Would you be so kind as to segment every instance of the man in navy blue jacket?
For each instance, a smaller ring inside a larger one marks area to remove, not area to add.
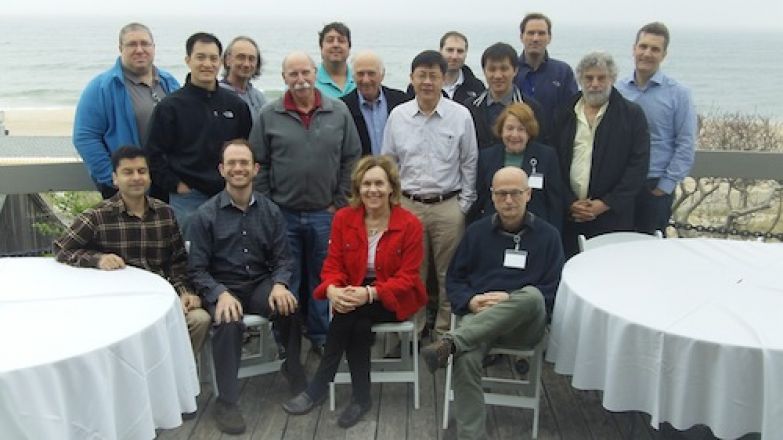
[[[446,286],[452,311],[461,317],[459,326],[445,334],[439,341],[422,349],[422,356],[431,372],[445,366],[450,354],[454,354],[454,403],[459,439],[486,439],[485,418],[481,381],[482,361],[488,350],[494,346],[521,348],[532,347],[543,337],[547,320],[547,311],[551,311],[562,270],[564,258],[559,235],[555,228],[525,210],[530,197],[530,190],[525,172],[518,167],[506,167],[499,170],[493,178],[492,197],[498,214],[478,220],[468,228],[455,254],[447,274]]]

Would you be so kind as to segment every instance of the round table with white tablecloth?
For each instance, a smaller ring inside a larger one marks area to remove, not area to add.
[[[114,271],[70,267],[48,258],[0,258],[0,438],[80,439],[87,438],[116,439],[147,439],[155,437],[155,428],[172,428],[181,424],[181,413],[195,411],[199,384],[183,313],[174,289],[167,281],[152,273],[132,267]]]
[[[653,427],[666,420],[679,430],[706,423],[718,437],[735,438],[749,432],[760,432],[765,439],[783,439],[783,260],[783,245],[710,239],[667,239],[620,243],[598,248],[579,254],[566,263],[555,303],[547,359],[555,364],[555,372],[572,375],[574,388],[603,390],[603,406],[612,411],[640,410],[650,414]]]

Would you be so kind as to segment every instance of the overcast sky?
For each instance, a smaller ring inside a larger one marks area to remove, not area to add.
[[[618,0],[582,1],[574,0],[453,0],[449,1],[431,0],[351,0],[337,1],[315,0],[235,0],[224,2],[209,0],[135,0],[128,2],[117,2],[102,0],[17,0],[3,3],[0,15],[14,14],[101,15],[143,17],[155,15],[197,15],[202,17],[206,14],[289,18],[304,17],[310,19],[336,20],[383,19],[434,19],[461,22],[478,20],[487,21],[512,15],[522,16],[526,12],[539,11],[547,14],[557,23],[612,23],[633,24],[659,20],[671,25],[720,28],[730,31],[737,29],[762,29],[783,30],[783,0],[702,1],[684,0],[656,0],[640,1]],[[118,12],[123,4],[128,8]]]

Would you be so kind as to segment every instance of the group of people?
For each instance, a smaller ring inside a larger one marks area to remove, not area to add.
[[[465,64],[469,40],[454,30],[440,39],[440,50],[424,50],[412,60],[407,92],[383,86],[385,68],[379,55],[367,50],[354,55],[350,66],[351,31],[344,23],[329,23],[317,34],[322,59],[319,65],[303,51],[290,52],[283,60],[284,96],[270,102],[250,81],[260,74],[262,59],[258,44],[246,35],[234,38],[225,50],[215,35],[199,32],[187,38],[185,60],[190,70],[184,85],[154,65],[155,43],[148,27],[134,22],[120,29],[117,64],[88,83],[77,106],[73,141],[105,201],[82,214],[55,244],[56,259],[69,264],[111,270],[133,264],[168,278],[179,295],[195,354],[211,336],[218,391],[214,414],[218,428],[227,433],[242,433],[246,427],[239,406],[238,370],[244,332],[243,313],[261,314],[272,321],[285,361],[280,369],[294,396],[282,406],[289,414],[304,414],[323,401],[344,353],[351,372],[354,396],[337,421],[343,428],[356,424],[371,406],[369,367],[372,323],[413,319],[420,335],[427,325],[427,302],[435,310],[434,343],[421,350],[427,366],[435,372],[453,353],[455,406],[459,438],[483,438],[485,429],[480,376],[483,355],[493,345],[532,346],[543,336],[565,259],[575,253],[578,234],[591,236],[618,230],[652,231],[667,227],[675,185],[686,176],[693,161],[697,116],[688,90],[659,70],[669,45],[668,28],[656,21],[640,28],[633,45],[635,72],[620,81],[613,57],[600,51],[585,55],[573,71],[568,64],[548,56],[553,24],[544,14],[531,13],[520,23],[521,55],[508,43],[493,43],[480,56],[487,87]],[[308,382],[300,358],[303,332],[322,361]],[[429,296],[424,285],[432,271],[435,286]],[[451,313],[461,318],[456,329],[450,329]]]

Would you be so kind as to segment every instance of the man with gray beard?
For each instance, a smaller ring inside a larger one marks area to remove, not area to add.
[[[561,168],[567,213],[562,237],[566,256],[570,257],[577,252],[577,236],[582,234],[589,238],[606,232],[633,230],[634,212],[634,198],[644,184],[649,163],[650,140],[646,118],[640,106],[624,98],[612,85],[617,77],[617,67],[611,56],[603,52],[592,52],[583,57],[576,69],[582,92],[578,93],[569,104],[559,110],[551,140],[557,152]]]

